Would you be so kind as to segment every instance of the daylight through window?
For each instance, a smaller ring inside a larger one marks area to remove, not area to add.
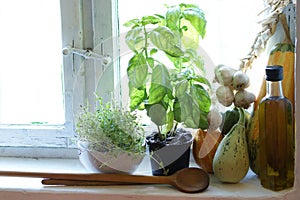
[[[62,88],[62,66],[61,43],[60,0],[45,1],[35,0],[16,0],[14,1],[2,1],[0,11],[1,36],[0,41],[1,45],[0,50],[1,59],[0,70],[0,124],[64,124],[64,106]]]

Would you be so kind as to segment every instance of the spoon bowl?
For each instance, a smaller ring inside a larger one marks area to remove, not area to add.
[[[190,193],[199,192],[203,191],[207,189],[209,185],[209,175],[203,170],[199,168],[184,168],[176,173],[174,177],[176,178],[174,181],[175,185],[172,185],[178,188],[180,190],[184,192]]]

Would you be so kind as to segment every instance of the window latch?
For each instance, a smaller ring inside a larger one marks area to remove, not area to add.
[[[112,60],[110,56],[106,56],[98,54],[89,49],[82,49],[74,48],[70,46],[65,46],[62,51],[63,55],[67,55],[74,54],[79,55],[85,58],[86,59],[91,59],[98,60],[102,61],[103,65],[107,66],[108,65],[110,64]]]

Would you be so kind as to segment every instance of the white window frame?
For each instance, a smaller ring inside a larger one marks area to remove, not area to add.
[[[118,32],[117,20],[114,18],[116,10],[116,0],[61,0],[62,22],[62,48],[69,47],[85,50],[91,50],[97,54],[110,57],[113,62],[107,66],[98,60],[87,59],[77,54],[68,54],[63,57],[63,70],[65,118],[65,124],[61,125],[29,125],[25,126],[17,125],[0,125],[0,148],[1,156],[41,157],[73,157],[77,156],[75,136],[75,122],[76,116],[80,111],[80,105],[84,105],[88,101],[90,105],[95,105],[95,92],[106,100],[110,99],[110,91],[120,91],[118,85],[120,75],[118,61],[118,43],[115,36]],[[113,97],[119,98],[118,92]]]

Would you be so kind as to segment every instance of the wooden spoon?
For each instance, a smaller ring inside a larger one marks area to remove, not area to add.
[[[137,179],[144,178],[138,182],[126,179],[125,181],[123,178],[126,176],[121,175],[123,182],[118,182],[113,179],[113,181],[92,181],[78,180],[58,179],[54,179],[48,178],[42,180],[42,184],[47,185],[54,185],[77,186],[97,186],[120,185],[125,185],[142,184],[140,183],[147,184],[154,184],[156,183],[161,184],[163,183],[172,185],[184,192],[199,192],[206,189],[209,183],[209,177],[207,173],[202,170],[198,168],[187,168],[182,170],[171,176],[167,176],[167,180],[163,177],[140,176],[134,175],[129,175],[130,177],[135,176],[132,178],[139,177]],[[149,181],[149,177],[151,179],[157,179]]]
[[[185,168],[178,171],[174,174],[170,176],[149,176],[139,175],[117,174],[74,174],[52,173],[26,172],[20,172],[0,171],[0,176],[10,176],[25,177],[46,178],[79,181],[95,181],[125,183],[132,183],[141,184],[139,183],[148,184],[169,184],[175,187],[179,190],[183,192],[192,193],[204,191],[209,185],[209,175],[203,170],[199,168]]]

